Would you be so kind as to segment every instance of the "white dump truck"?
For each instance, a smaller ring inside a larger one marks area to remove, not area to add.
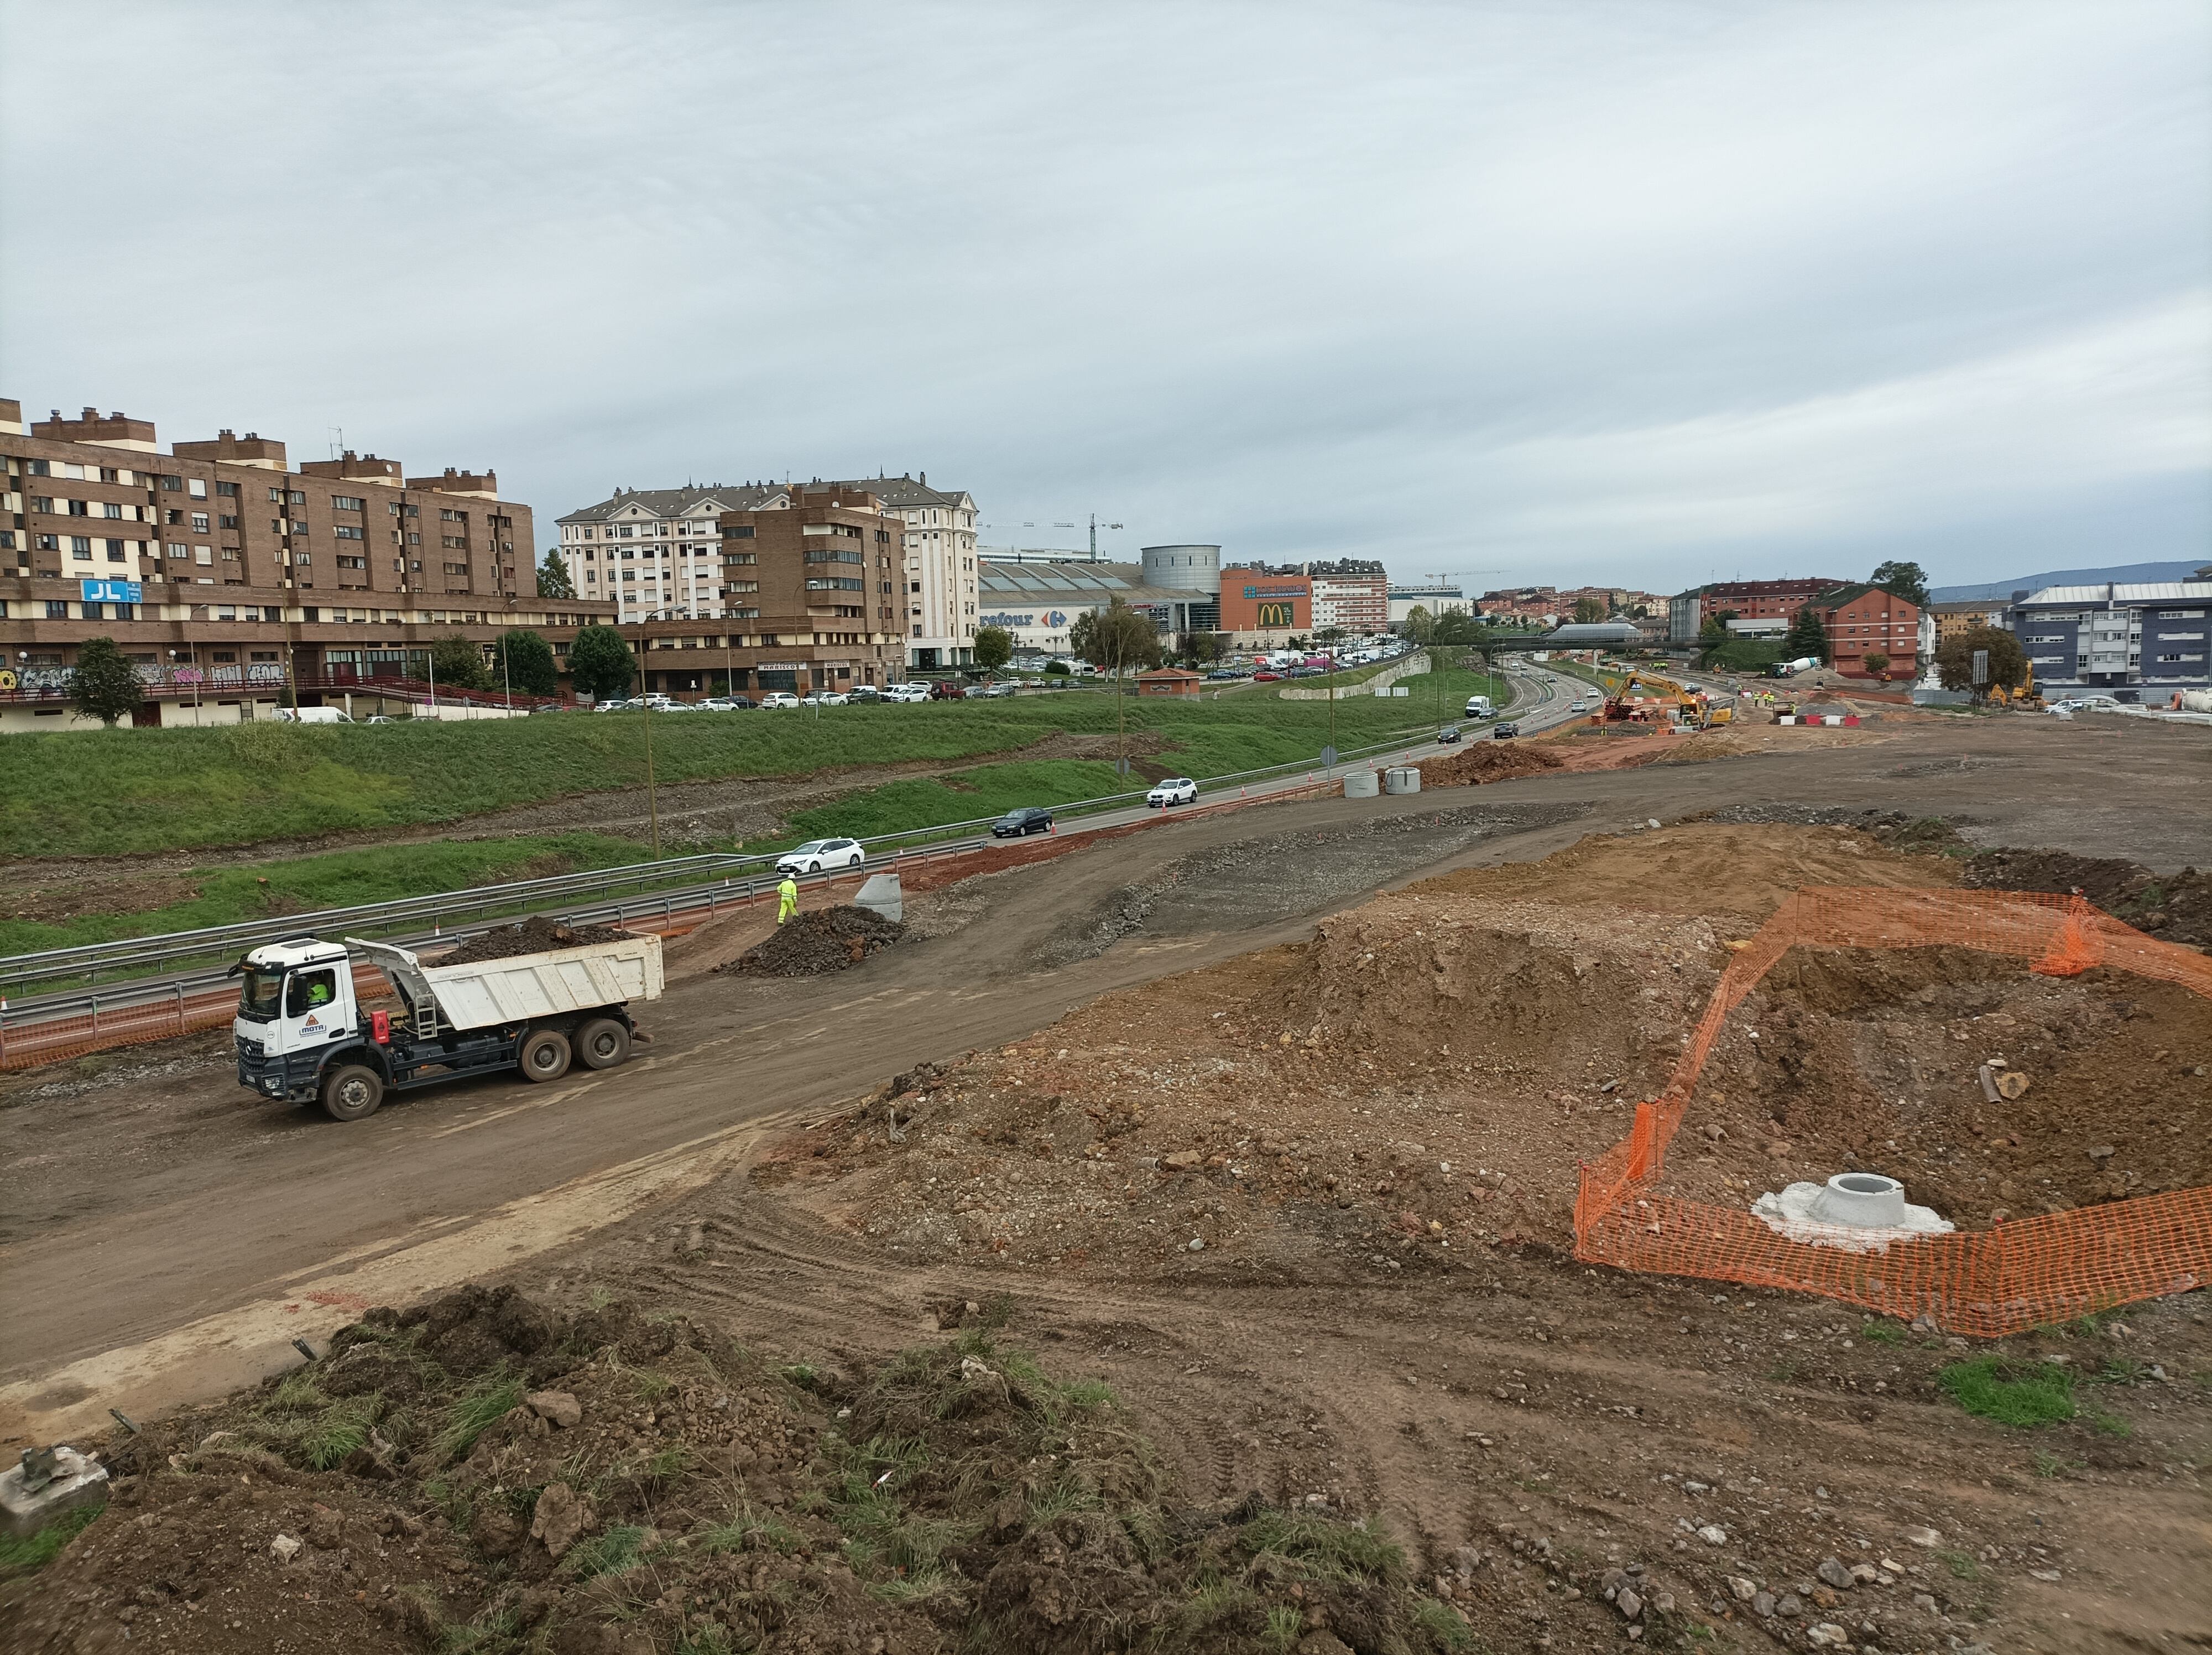
[[[631,1001],[656,1001],[663,989],[661,945],[658,936],[623,934],[614,940],[463,964],[426,963],[405,948],[353,939],[336,943],[308,936],[255,948],[232,969],[245,979],[234,1029],[240,1084],[268,1097],[319,1104],[332,1119],[349,1123],[374,1113],[387,1091],[426,1086],[466,1075],[518,1068],[532,1082],[556,1080],[574,1062],[600,1071],[624,1062],[638,1034],[627,1007]],[[352,968],[356,957],[374,963],[392,987],[400,1008],[364,1010],[357,1004]]]

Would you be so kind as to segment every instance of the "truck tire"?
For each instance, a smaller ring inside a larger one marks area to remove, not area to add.
[[[607,1070],[625,1062],[630,1055],[631,1043],[629,1031],[620,1022],[611,1019],[593,1019],[582,1025],[576,1032],[573,1044],[577,1060],[589,1070]]]
[[[518,1062],[526,1079],[533,1082],[548,1082],[561,1078],[569,1068],[571,1052],[568,1039],[556,1029],[535,1029],[524,1035],[518,1050]]]
[[[324,1077],[320,1091],[320,1104],[325,1114],[335,1122],[349,1123],[365,1119],[380,1106],[384,1081],[374,1068],[361,1064],[345,1064],[330,1070]]]

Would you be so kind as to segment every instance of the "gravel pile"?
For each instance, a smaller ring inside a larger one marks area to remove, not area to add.
[[[805,977],[846,970],[861,963],[866,956],[900,939],[905,928],[855,905],[799,913],[766,940],[718,970],[751,975]]]
[[[486,962],[623,940],[631,934],[617,928],[601,926],[571,927],[544,916],[533,916],[514,924],[496,928],[471,939],[431,963],[445,965]]]

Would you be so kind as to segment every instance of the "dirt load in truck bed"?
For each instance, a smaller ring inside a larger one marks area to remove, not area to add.
[[[571,927],[544,916],[533,916],[518,922],[494,928],[472,938],[446,954],[424,960],[424,964],[439,966],[482,963],[625,940],[633,934],[618,928],[593,925]]]

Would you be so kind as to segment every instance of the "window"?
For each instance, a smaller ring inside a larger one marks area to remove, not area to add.
[[[92,556],[91,543],[89,537],[72,536],[70,539],[70,551],[74,560],[90,561]]]
[[[758,592],[760,583],[757,581],[738,581],[733,580],[725,582],[725,589],[727,593],[737,593]]]
[[[447,549],[464,549],[467,544],[465,538],[448,535],[441,537],[441,545]]]
[[[198,499],[206,499],[208,495],[207,483],[205,479],[194,478],[187,479],[187,493],[191,497]]]
[[[237,531],[240,527],[240,518],[234,514],[222,514],[219,518],[219,527],[228,531]]]
[[[70,500],[66,502],[66,514],[73,516],[89,516],[89,502],[78,500]]]
[[[215,561],[215,548],[211,546],[193,546],[192,551],[192,561],[204,569]]]
[[[219,481],[216,485],[217,496],[235,498],[240,496],[240,485],[234,482],[224,482]]]
[[[40,533],[33,536],[34,549],[39,551],[52,551],[58,550],[58,537],[52,534]]]
[[[405,543],[410,545],[418,545],[422,544],[422,537],[420,533],[416,532],[409,532],[405,537]]]
[[[840,577],[811,577],[805,581],[805,588],[809,591],[864,591],[866,586],[863,581]]]
[[[122,563],[126,561],[125,542],[120,539],[110,538],[104,541],[106,560],[112,563]]]
[[[46,599],[45,606],[46,619],[59,620],[68,618],[68,605],[65,599]]]
[[[292,566],[301,568],[312,566],[312,554],[303,551],[292,554]]]
[[[355,525],[339,524],[335,526],[334,534],[337,538],[342,539],[360,540],[365,538],[362,527]]]
[[[210,532],[210,515],[205,513],[195,513],[191,514],[190,526],[194,532]]]
[[[222,561],[229,563],[238,563],[242,561],[241,551],[238,548],[227,546],[222,549]]]
[[[118,502],[102,502],[101,515],[110,520],[119,520],[125,516],[125,508]]]
[[[181,543],[169,543],[166,548],[168,558],[175,560],[186,560],[190,555],[187,545]]]
[[[290,505],[306,505],[307,496],[303,490],[289,490],[285,497]]]
[[[447,562],[443,564],[443,573],[451,575],[467,575],[469,566],[465,563],[456,563]]]
[[[41,459],[33,459],[26,461],[26,474],[34,476],[47,476],[51,474],[48,461]]]
[[[723,538],[756,538],[756,530],[752,525],[725,526],[721,531]]]
[[[366,569],[366,558],[362,557],[353,557],[340,555],[336,557],[337,565],[343,569]]]
[[[451,508],[441,508],[440,512],[440,520],[465,524],[468,520],[466,512]]]
[[[335,968],[315,970],[294,970],[287,975],[285,1014],[290,1018],[335,1008]]]
[[[29,497],[27,502],[30,512],[52,514],[54,510],[52,497],[34,496]]]
[[[358,512],[365,511],[366,502],[364,497],[333,496],[331,501],[331,508],[335,510]]]
[[[729,552],[723,555],[721,561],[726,566],[757,564],[757,554],[751,552]]]

